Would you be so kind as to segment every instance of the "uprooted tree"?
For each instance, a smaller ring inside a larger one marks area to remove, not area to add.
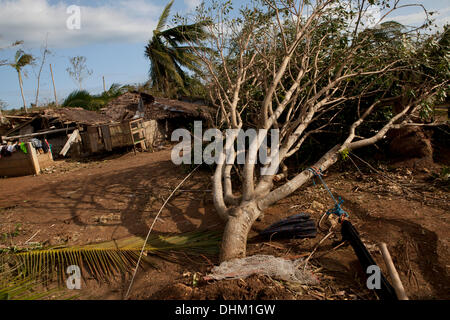
[[[214,1],[208,5],[202,4],[197,10],[197,19],[215,21],[208,27],[212,36],[209,45],[215,52],[196,52],[204,63],[205,83],[209,85],[211,99],[217,108],[216,126],[221,129],[279,129],[278,152],[270,145],[271,161],[278,161],[280,171],[262,175],[259,168],[272,164],[258,165],[253,162],[261,145],[261,139],[250,140],[246,149],[245,164],[236,164],[236,153],[226,159],[226,151],[233,148],[239,134],[227,134],[224,151],[216,155],[217,164],[213,178],[213,198],[216,210],[226,223],[221,250],[221,261],[245,256],[247,237],[252,225],[268,207],[291,194],[305,184],[314,174],[306,169],[300,172],[286,166],[286,160],[300,150],[309,137],[332,128],[339,128],[334,146],[315,160],[314,167],[324,172],[349,151],[374,144],[383,139],[390,129],[419,124],[432,103],[444,97],[448,87],[449,64],[448,57],[448,41],[442,51],[442,36],[448,38],[448,32],[426,36],[419,30],[430,26],[428,12],[420,5],[427,18],[422,28],[405,27],[389,20],[392,13],[412,4],[402,5],[400,1],[350,0],[261,0],[241,9],[238,17],[233,18],[231,4]],[[375,118],[380,126],[371,130],[361,130],[364,123]],[[234,182],[233,176],[241,177],[239,183]],[[378,117],[382,110],[384,117]]]

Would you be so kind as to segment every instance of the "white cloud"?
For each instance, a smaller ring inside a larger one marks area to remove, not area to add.
[[[421,11],[419,12],[403,15],[397,15],[391,19],[394,20],[402,24],[412,26],[416,25],[420,25],[425,22],[426,16],[425,12]],[[440,27],[447,23],[450,23],[450,7],[446,7],[435,12],[430,18],[435,19],[435,23]]]
[[[414,13],[406,15],[401,15],[393,17],[392,19],[404,25],[410,25],[419,24],[424,22],[426,17],[425,13],[421,12],[417,13]]]
[[[110,5],[95,7],[81,6],[81,30],[69,30],[66,26],[66,20],[70,15],[65,11],[70,4],[61,2],[52,5],[46,0],[8,0],[0,1],[0,48],[16,40],[24,40],[27,45],[39,45],[47,33],[49,33],[49,47],[72,47],[94,43],[111,42],[138,42],[147,40],[155,27],[162,7],[156,6],[143,0],[137,0],[114,2]]]
[[[199,0],[184,0],[184,2],[188,9],[189,10],[195,9],[196,6],[201,5],[199,4],[203,1]]]
[[[149,15],[152,16],[158,16],[162,11],[163,6],[157,6],[144,0],[128,0],[126,1],[121,1],[120,4],[121,7],[126,8],[127,11],[134,14],[138,16],[144,16],[149,17]]]
[[[375,5],[368,7],[367,11],[362,20],[366,28],[372,28],[379,23],[380,19],[382,18],[381,13],[380,7],[376,5]]]

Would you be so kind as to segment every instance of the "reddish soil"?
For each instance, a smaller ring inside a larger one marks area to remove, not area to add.
[[[119,155],[88,162],[59,161],[43,175],[0,179],[0,247],[17,246],[33,243],[45,245],[70,244],[82,244],[122,238],[133,235],[144,236],[163,202],[173,189],[186,176],[187,171],[172,164],[169,149],[157,152]],[[375,244],[381,241],[386,242],[409,297],[413,299],[450,299],[450,285],[449,270],[450,263],[448,210],[449,191],[425,180],[433,171],[438,172],[439,166],[428,172],[412,172],[407,169],[383,170],[384,177],[373,173],[358,178],[356,173],[330,172],[325,179],[332,191],[344,199],[344,207],[372,255],[385,273],[384,263]],[[218,262],[217,258],[172,262],[158,258],[156,267],[138,272],[130,298],[135,299],[376,299],[374,293],[365,288],[362,272],[351,246],[342,246],[333,250],[341,236],[338,231],[334,236],[323,242],[310,261],[321,284],[311,287],[294,285],[263,276],[253,276],[246,279],[217,281],[205,281],[201,279]],[[288,258],[308,255],[327,232],[321,233],[314,239],[263,241],[252,239],[261,230],[276,221],[299,212],[309,212],[317,222],[332,203],[324,188],[311,183],[266,211],[263,221],[255,223],[249,239],[248,254],[269,254]],[[154,232],[162,234],[224,228],[215,211],[211,198],[210,173],[202,171],[189,179],[169,202],[154,227]],[[129,283],[129,276],[120,276],[111,284],[100,283],[87,278],[80,293],[83,298],[108,299],[122,299]],[[398,182],[407,187],[398,187]]]

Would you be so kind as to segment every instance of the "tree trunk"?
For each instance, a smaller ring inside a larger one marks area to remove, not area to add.
[[[170,100],[172,97],[172,95],[171,95],[169,82],[167,77],[167,73],[166,72],[166,76],[164,80],[164,84],[165,90],[164,88],[164,93]]]
[[[27,113],[27,110],[26,103],[23,91],[23,88],[22,79],[20,71],[18,71],[19,84],[20,86],[22,98],[23,99],[24,109],[25,113]]]
[[[40,76],[39,74],[37,81],[37,87],[36,94],[35,105],[37,108],[38,104],[39,91],[40,87]]]
[[[55,84],[54,77],[51,64],[49,64],[50,68],[50,71],[53,85],[54,93],[55,101],[55,105],[58,106],[58,102],[57,97]]]
[[[246,247],[248,235],[252,225],[259,216],[261,212],[257,207],[255,202],[251,202],[232,209],[233,212],[230,215],[226,224],[222,240],[220,257],[220,261],[226,261],[237,258],[242,258],[246,256]]]
[[[45,62],[45,58],[46,52],[45,50],[44,52],[41,65],[38,73],[37,80],[37,86],[35,102],[35,105],[37,108],[38,104],[39,95],[40,87],[40,79],[42,71]]]

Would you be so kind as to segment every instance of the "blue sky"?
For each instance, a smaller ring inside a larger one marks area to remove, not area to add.
[[[48,33],[48,44],[52,54],[48,57],[41,76],[40,104],[53,101],[53,91],[48,63],[52,64],[59,103],[69,93],[78,88],[66,71],[70,57],[81,55],[86,57],[88,66],[94,73],[84,81],[83,87],[92,93],[99,93],[103,90],[102,76],[105,76],[106,86],[116,83],[124,84],[141,83],[148,79],[149,64],[144,55],[144,48],[154,29],[160,14],[168,1],[148,0],[97,0],[93,1],[77,0],[0,0],[0,49],[17,40],[24,40],[23,50],[38,56],[42,44]],[[0,71],[0,100],[6,102],[8,108],[22,107],[22,102],[16,72],[10,66],[1,66]],[[422,3],[427,9],[437,11],[436,22],[439,27],[450,22],[450,0],[426,1],[403,1],[407,3]],[[418,8],[405,8],[393,15],[393,19],[405,24],[416,25],[423,21],[423,15]],[[28,75],[24,80],[24,93],[28,105],[35,100],[37,66],[25,68]],[[69,15],[66,11],[71,4],[81,6],[81,28],[77,30],[69,30],[66,26],[66,21]],[[199,4],[201,0],[175,0],[172,13],[185,14]],[[12,59],[17,48],[0,51],[0,59]]]

